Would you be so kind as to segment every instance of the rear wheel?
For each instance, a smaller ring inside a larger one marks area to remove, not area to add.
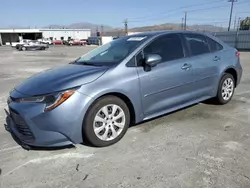
[[[111,145],[119,141],[125,134],[129,126],[130,122],[130,113],[128,108],[124,101],[117,97],[113,96],[106,96],[97,100],[90,108],[87,113],[83,123],[83,138],[91,144],[91,145],[99,147],[103,147]]]
[[[22,51],[26,51],[28,49],[24,46],[22,47],[21,48]]]
[[[230,74],[229,73],[225,73],[223,77],[221,79],[217,93],[217,96],[215,98],[216,103],[219,104],[227,104],[232,98],[234,93],[235,87],[235,81],[234,77]]]

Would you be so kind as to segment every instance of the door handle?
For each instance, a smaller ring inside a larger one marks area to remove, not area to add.
[[[215,56],[213,60],[214,61],[220,61],[221,58],[217,56]]]
[[[189,70],[192,66],[190,64],[186,64],[186,63],[180,68],[183,70]]]

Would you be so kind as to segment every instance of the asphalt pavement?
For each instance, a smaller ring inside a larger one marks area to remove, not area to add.
[[[145,187],[158,188],[250,188],[250,182],[250,107],[250,52],[241,52],[241,58],[244,71],[242,81],[230,103],[223,106],[201,103],[132,127],[128,131],[124,138],[116,144],[105,148],[96,148],[80,144],[73,147],[54,150],[47,150],[43,149],[27,151],[18,145],[4,128],[5,118],[4,110],[9,91],[16,85],[33,74],[54,67],[66,64],[92,49],[94,47],[52,47],[45,51],[32,51],[20,52],[8,47],[0,47],[0,188],[62,188],[119,188],[126,187],[141,188]]]

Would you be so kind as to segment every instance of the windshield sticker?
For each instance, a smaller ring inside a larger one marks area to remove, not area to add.
[[[127,40],[128,41],[141,41],[147,37],[132,37]]]

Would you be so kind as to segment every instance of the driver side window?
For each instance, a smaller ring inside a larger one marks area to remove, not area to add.
[[[146,56],[148,54],[157,54],[161,56],[162,58],[162,62],[164,62],[179,59],[184,57],[184,53],[182,44],[181,40],[177,34],[170,34],[163,36],[159,37],[152,42],[146,47],[144,49],[144,56]]]

